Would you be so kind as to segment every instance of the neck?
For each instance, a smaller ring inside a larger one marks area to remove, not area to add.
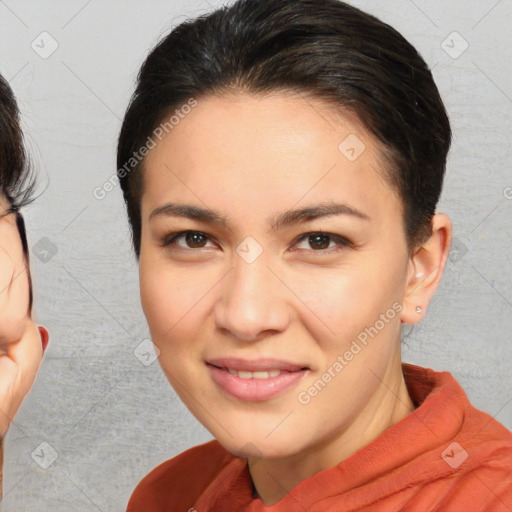
[[[274,505],[284,497],[301,482],[321,471],[335,466],[374,440],[386,430],[406,417],[415,407],[407,389],[401,368],[401,361],[397,361],[385,374],[370,401],[352,423],[326,440],[288,457],[279,459],[248,459],[249,471],[257,494],[266,506]]]

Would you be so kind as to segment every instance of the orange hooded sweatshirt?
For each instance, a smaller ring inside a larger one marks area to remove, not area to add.
[[[408,390],[418,408],[384,432],[373,441],[336,466],[322,471],[303,481],[275,505],[268,507],[255,497],[246,459],[234,457],[215,440],[190,449],[157,467],[140,482],[129,500],[127,512],[353,512],[512,512],[512,433],[490,416],[472,406],[463,390],[449,372],[439,372],[403,363],[403,370]]]

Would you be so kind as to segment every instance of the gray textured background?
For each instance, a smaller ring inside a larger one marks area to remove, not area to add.
[[[139,305],[137,267],[129,243],[128,228],[118,186],[100,202],[91,193],[115,172],[115,146],[119,128],[141,61],[157,39],[186,17],[198,15],[222,3],[211,0],[106,1],[94,0],[28,1],[0,0],[0,71],[11,83],[20,103],[31,152],[39,172],[41,197],[26,212],[33,262],[38,317],[51,331],[51,341],[36,382],[6,437],[3,511],[122,511],[136,483],[156,465],[191,446],[209,440],[212,436],[183,408],[155,361],[147,365],[144,340],[149,334]],[[456,239],[443,282],[422,324],[414,328],[403,347],[405,361],[453,372],[474,403],[512,429],[512,343],[511,239],[512,183],[511,159],[512,107],[512,0],[352,0],[353,4],[379,16],[402,32],[420,51],[432,68],[449,112],[455,136],[440,210],[452,217]]]

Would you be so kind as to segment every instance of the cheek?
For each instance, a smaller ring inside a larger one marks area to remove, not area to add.
[[[178,290],[172,280],[168,279],[154,268],[148,268],[141,265],[140,276],[140,282],[141,304],[149,326],[154,342],[158,344],[172,329],[177,320],[179,311],[176,309],[180,303],[177,296],[182,296],[182,290]]]
[[[312,320],[311,328],[323,335],[318,337],[319,340],[327,336],[330,342],[351,337],[376,321],[381,313],[385,313],[395,302],[401,298],[399,285],[402,271],[400,264],[371,256],[373,258],[361,257],[357,264],[346,265],[331,269],[319,269],[295,277],[297,287],[294,291],[303,303],[315,314]]]
[[[146,270],[141,265],[140,278],[141,303],[148,325],[152,340],[159,351],[159,363],[172,385],[171,377],[181,373],[186,368],[182,361],[180,346],[185,346],[189,337],[183,335],[184,322],[186,318],[183,303],[183,291],[167,279],[162,278],[155,270]]]
[[[394,269],[389,268],[385,274],[379,267],[372,268],[370,264],[365,263],[361,265],[349,265],[335,269],[318,269],[307,274],[295,277],[296,287],[294,291],[302,302],[308,306],[315,314],[329,326],[336,330],[336,326],[343,325],[345,329],[353,324],[357,326],[357,320],[372,314],[382,306],[390,307],[393,302],[400,294],[397,286],[398,274]]]
[[[29,391],[35,379],[43,354],[43,349],[41,337],[37,324],[33,321],[29,319],[23,339],[27,341],[25,345],[26,353],[30,355],[26,357],[24,372],[25,377],[21,382],[23,396]]]
[[[186,342],[194,329],[202,323],[197,319],[201,314],[201,300],[212,286],[196,273],[175,268],[170,269],[168,265],[159,263],[155,260],[149,261],[141,255],[140,264],[140,282],[141,304],[151,332],[153,340],[161,350],[167,348],[171,339],[174,345],[180,341]]]
[[[30,285],[27,272],[24,267],[24,257],[21,251],[13,257],[12,252],[8,254],[4,251],[0,249],[0,344],[13,342],[19,340],[24,331],[28,313]]]

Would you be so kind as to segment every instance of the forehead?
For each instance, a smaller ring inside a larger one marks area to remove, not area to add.
[[[271,95],[240,94],[226,97],[212,96],[197,99],[197,104],[148,154],[144,163],[143,180],[142,211],[159,206],[171,195],[196,202],[205,196],[212,200],[212,191],[215,190],[219,204],[246,202],[248,210],[257,203],[260,207],[274,209],[278,203],[299,201],[302,197],[313,200],[326,195],[351,197],[357,201],[368,200],[369,194],[385,196],[380,199],[389,203],[390,196],[397,199],[384,178],[385,163],[380,144],[365,128],[356,115],[325,102],[298,94],[275,93]]]

